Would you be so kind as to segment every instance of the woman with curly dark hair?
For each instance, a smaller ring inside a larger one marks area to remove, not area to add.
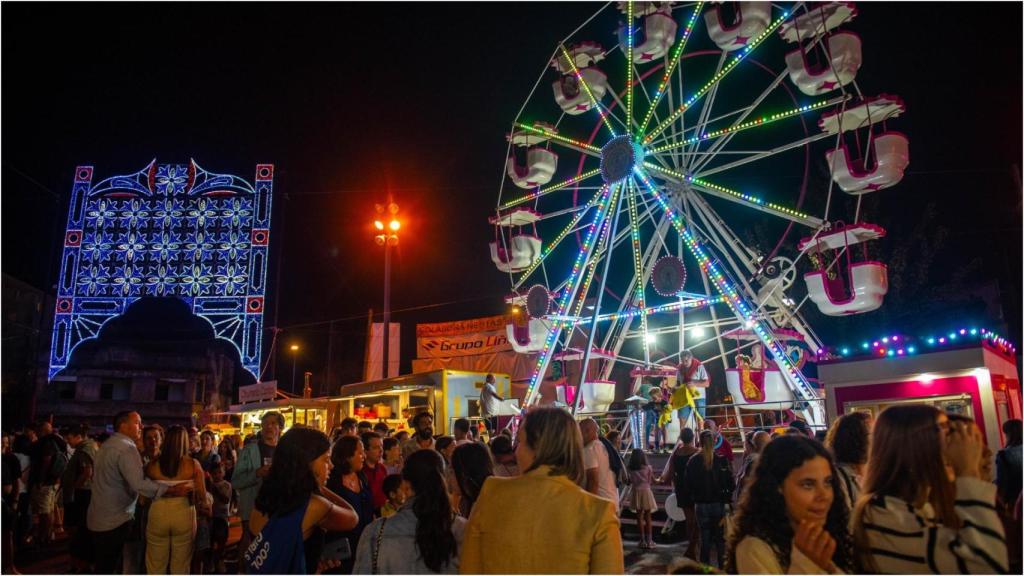
[[[872,421],[870,412],[854,412],[839,417],[828,430],[824,442],[825,446],[830,450],[833,456],[847,506],[851,511],[859,496],[861,489],[861,481],[868,458]]]
[[[852,568],[852,540],[848,531],[849,512],[844,499],[836,496],[842,491],[831,456],[821,443],[801,435],[785,435],[774,440],[765,447],[756,465],[753,478],[740,500],[728,546],[728,568],[730,573],[791,574],[837,574]]]
[[[456,447],[451,457],[451,462],[454,480],[452,484],[453,493],[457,500],[457,511],[463,518],[468,518],[485,480],[489,477],[494,475],[494,463],[489,450],[484,444],[470,442]]]
[[[359,522],[350,530],[339,533],[329,533],[326,538],[329,543],[341,538],[346,538],[349,543],[349,549],[353,554],[342,560],[340,569],[334,573],[350,574],[354,560],[354,552],[364,529],[374,518],[372,490],[363,472],[365,460],[365,447],[359,436],[342,436],[336,442],[331,452],[331,460],[333,468],[326,483],[327,487],[349,503],[359,516]]]
[[[323,545],[323,531],[339,531],[352,529],[359,520],[354,510],[341,498],[326,488],[325,484],[331,468],[329,440],[322,432],[309,428],[294,427],[281,437],[275,449],[273,461],[256,497],[254,509],[250,518],[250,526],[256,537],[245,552],[244,559],[247,573],[290,574],[313,573],[317,570]]]
[[[356,551],[353,574],[457,574],[459,570],[459,551],[466,521],[456,515],[450,504],[445,477],[445,465],[442,456],[436,450],[417,450],[406,459],[401,476],[408,485],[410,496],[395,515],[376,520],[368,525]]]

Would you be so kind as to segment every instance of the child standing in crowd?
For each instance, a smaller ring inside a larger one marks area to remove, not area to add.
[[[389,475],[396,474],[400,474],[402,466],[400,441],[394,437],[385,437],[382,444],[384,455],[383,457],[384,465]]]
[[[669,403],[663,399],[663,393],[661,387],[651,387],[649,390],[650,401],[644,406],[644,447],[649,448],[649,442],[650,432],[653,428],[654,434],[654,450],[657,451],[661,449],[663,441],[665,438],[665,427],[661,425],[659,421],[662,413]]]
[[[652,513],[657,510],[657,504],[651,486],[653,475],[652,467],[648,463],[644,451],[639,448],[634,448],[631,453],[628,464],[629,475],[632,491],[630,507],[637,515],[641,538],[640,549],[652,549],[656,547],[653,540]]]
[[[384,479],[383,486],[383,490],[387,496],[387,500],[381,508],[381,516],[385,518],[394,515],[405,502],[405,491],[403,487],[403,482],[401,474],[390,474]]]
[[[209,493],[213,495],[214,502],[213,504],[210,535],[211,543],[211,566],[219,573],[225,573],[223,554],[228,540],[230,508],[233,492],[232,486],[225,478],[225,466],[223,461],[214,465],[210,472],[211,478],[209,485]]]

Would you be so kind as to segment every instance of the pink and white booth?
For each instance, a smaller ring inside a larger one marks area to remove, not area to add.
[[[989,332],[973,338],[968,330],[961,330],[936,338],[930,338],[909,344],[905,337],[865,343],[865,352],[858,356],[850,356],[847,349],[845,356],[819,360],[818,375],[826,391],[828,417],[832,420],[842,414],[858,411],[866,411],[876,415],[890,405],[910,403],[930,404],[949,412],[959,413],[974,418],[985,436],[989,447],[996,451],[1003,446],[1002,425],[1007,419],[1022,418],[1021,386],[1013,347],[1008,342]]]

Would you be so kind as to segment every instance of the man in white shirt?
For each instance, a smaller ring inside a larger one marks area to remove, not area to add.
[[[586,483],[585,487],[587,491],[613,502],[618,512],[618,492],[615,482],[615,478],[610,466],[608,453],[602,442],[598,438],[598,424],[592,419],[588,418],[580,421],[579,425],[584,444],[584,465],[586,472]]]
[[[498,395],[493,374],[487,374],[483,387],[481,390],[479,402],[481,416],[485,421],[490,430],[491,434],[497,434],[498,420],[497,418],[500,402],[504,400]]]

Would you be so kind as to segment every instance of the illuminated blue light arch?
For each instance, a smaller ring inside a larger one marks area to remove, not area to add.
[[[196,315],[209,321],[217,337],[230,341],[239,351],[243,366],[258,378],[260,370],[273,178],[273,164],[257,164],[253,185],[241,177],[207,172],[192,160],[187,164],[157,164],[155,160],[137,173],[110,177],[93,185],[93,166],[80,166],[76,169],[61,264],[49,372],[51,379],[66,366],[74,349],[84,341],[96,337],[105,323],[125,312],[129,305],[143,296],[174,297],[185,301]]]

